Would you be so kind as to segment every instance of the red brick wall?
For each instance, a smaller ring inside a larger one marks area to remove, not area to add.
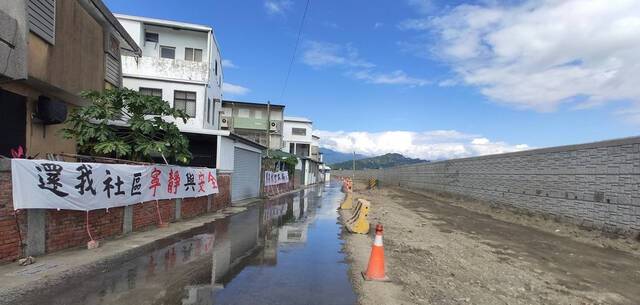
[[[12,199],[12,195],[11,172],[0,172],[0,262],[5,262],[15,260],[21,256],[21,251],[18,231],[15,220]],[[17,214],[23,240],[26,236],[26,228],[27,218],[26,211],[21,211]]]
[[[181,206],[181,217],[186,219],[190,218],[207,213],[208,199],[207,195],[202,197],[190,198],[183,198]]]
[[[140,231],[148,229],[152,227],[156,228],[159,223],[158,215],[155,201],[154,201],[133,205],[133,231]],[[158,202],[163,223],[164,222],[171,222],[175,220],[175,200],[159,200]]]
[[[214,195],[213,194],[212,207],[213,211],[219,210],[230,206],[231,198],[231,175],[225,175],[219,174],[217,178],[219,189],[219,193]]]
[[[90,239],[86,229],[86,212],[69,210],[48,210],[46,215],[47,219],[45,226],[46,234],[46,253],[79,246],[85,246]],[[97,240],[118,236],[122,234],[124,208],[111,208],[108,212],[104,209],[89,211],[89,225],[92,237]]]
[[[85,246],[89,239],[85,225],[85,212],[65,210],[48,210],[46,214],[45,235],[45,245],[47,253],[74,247]],[[13,209],[10,172],[0,172],[0,263],[15,260],[21,256],[19,238],[13,214]],[[107,213],[105,209],[90,211],[89,220],[92,236],[97,240],[115,237],[123,234],[124,208],[113,208]],[[138,204],[133,206],[133,231],[139,231],[156,228],[158,223],[155,201]],[[219,174],[218,179],[220,193],[213,195],[211,211],[220,210],[230,205],[231,182],[231,175]],[[207,213],[207,197],[183,199],[181,217],[188,218]],[[170,222],[175,221],[175,200],[161,200],[159,203],[163,222]],[[23,239],[26,240],[27,228],[27,211],[19,211],[18,217]]]

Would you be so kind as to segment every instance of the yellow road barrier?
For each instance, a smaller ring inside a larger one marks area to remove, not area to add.
[[[366,200],[362,199],[358,199],[356,204],[356,208],[354,209],[354,213],[350,219],[345,222],[345,226],[351,233],[366,234],[369,232],[370,226],[368,219],[368,215],[370,207],[370,202]]]
[[[353,199],[352,192],[347,192],[344,200],[342,204],[340,205],[340,209],[345,210],[349,210],[353,208]]]

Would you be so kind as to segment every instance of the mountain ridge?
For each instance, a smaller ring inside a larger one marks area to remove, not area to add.
[[[402,155],[398,153],[389,153],[374,157],[370,157],[356,160],[355,163],[356,170],[365,169],[375,169],[392,167],[402,165],[419,163],[424,162],[428,162],[430,161],[419,159],[409,158]],[[330,164],[329,165],[332,169],[337,170],[341,169],[346,170],[352,169],[353,165],[352,159],[347,161]]]

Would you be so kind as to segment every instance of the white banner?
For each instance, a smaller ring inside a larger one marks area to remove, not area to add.
[[[147,201],[179,198],[198,197],[218,193],[216,170],[209,168],[198,168],[163,165],[135,165],[63,162],[43,160],[11,159],[14,209],[49,209],[90,210],[125,206]]]
[[[282,184],[289,183],[289,179],[288,172],[286,171],[270,172],[272,171],[265,171],[264,184],[266,186],[272,186]]]

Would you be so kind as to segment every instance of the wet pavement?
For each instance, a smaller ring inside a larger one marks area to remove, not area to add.
[[[345,255],[341,251],[343,242],[340,238],[341,228],[337,221],[336,209],[343,196],[336,186],[318,186],[251,206],[244,212],[222,219],[217,220],[186,232],[177,237],[159,240],[144,254],[115,261],[69,277],[36,293],[28,293],[18,304],[235,304],[355,304],[356,297],[348,277]]]

